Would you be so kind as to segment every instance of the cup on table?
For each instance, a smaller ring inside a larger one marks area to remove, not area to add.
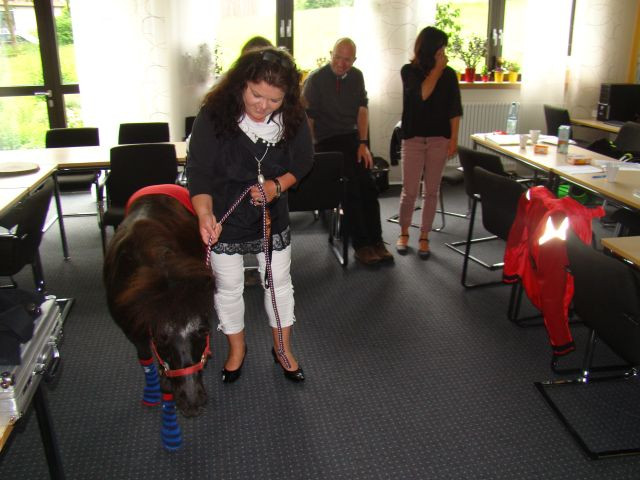
[[[541,131],[536,129],[537,130],[530,130],[529,134],[531,139],[532,144],[534,144],[538,143]]]
[[[609,182],[615,182],[619,170],[619,166],[617,162],[609,162],[605,165],[606,181]]]
[[[521,149],[525,150],[529,139],[529,135],[524,134],[520,134],[519,137],[520,150]]]

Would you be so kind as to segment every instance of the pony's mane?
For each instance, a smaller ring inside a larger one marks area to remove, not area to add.
[[[147,332],[159,321],[172,321],[178,328],[196,317],[207,319],[213,309],[213,279],[211,271],[205,264],[205,250],[199,234],[197,220],[174,198],[158,195],[150,195],[141,198],[133,204],[126,219],[118,228],[110,244],[105,260],[104,278],[107,289],[110,308],[114,317],[119,322],[127,322],[127,329],[135,335]]]

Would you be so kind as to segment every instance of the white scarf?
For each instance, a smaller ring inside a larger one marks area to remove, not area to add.
[[[255,143],[257,143],[259,139],[271,146],[273,146],[279,142],[282,137],[283,130],[281,122],[283,114],[279,113],[273,117],[270,115],[262,122],[256,122],[247,115],[243,114],[238,123],[241,130]]]

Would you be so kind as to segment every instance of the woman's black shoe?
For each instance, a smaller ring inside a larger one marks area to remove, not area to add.
[[[275,363],[279,365],[282,369],[286,378],[294,382],[301,382],[305,380],[304,371],[300,368],[293,371],[289,371],[285,369],[283,365],[279,362],[278,357],[273,346],[271,352]]]
[[[242,367],[247,353],[247,348],[245,345],[245,351],[243,359],[241,364],[239,368],[235,370],[230,371],[225,368],[224,367],[221,373],[222,383],[232,383],[239,379],[241,374]]]

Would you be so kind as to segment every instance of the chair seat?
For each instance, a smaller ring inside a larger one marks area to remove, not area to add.
[[[442,182],[449,185],[455,185],[463,183],[464,177],[463,172],[454,166],[445,166],[442,177]]]
[[[109,207],[104,213],[102,221],[104,225],[113,226],[114,228],[118,226],[123,220],[125,216],[125,207]]]
[[[84,191],[90,190],[92,184],[95,183],[99,172],[94,170],[93,172],[79,173],[75,173],[59,172],[57,179],[59,188],[61,192]]]

